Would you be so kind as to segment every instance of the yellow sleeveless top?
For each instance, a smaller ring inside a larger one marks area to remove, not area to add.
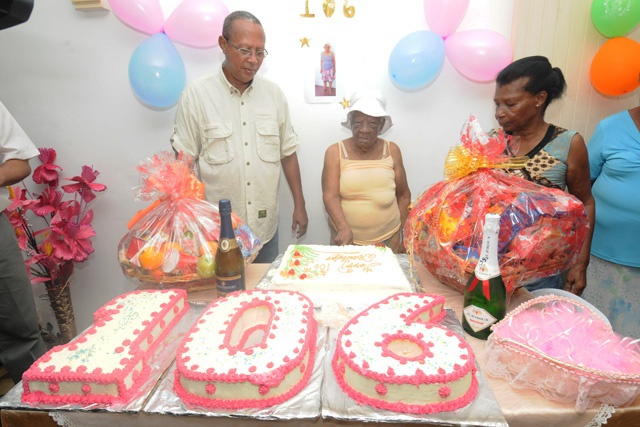
[[[389,141],[383,140],[384,145],[382,158],[377,160],[350,160],[343,142],[339,141],[340,151],[340,187],[341,205],[346,219],[352,230],[354,243],[359,245],[374,244],[384,241],[394,235],[400,228],[400,212],[397,204],[394,166],[393,159],[389,152]]]

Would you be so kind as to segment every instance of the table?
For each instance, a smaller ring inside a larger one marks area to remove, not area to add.
[[[547,400],[533,390],[521,390],[512,388],[505,380],[486,376],[490,387],[496,398],[510,427],[584,427],[598,414],[598,408],[591,409],[582,414],[577,413],[573,404],[563,404]],[[170,415],[87,412],[63,412],[68,420],[79,426],[111,427],[115,425],[150,427],[178,423],[185,426],[211,426],[212,420],[206,417],[183,417],[177,418]],[[0,413],[1,427],[57,427],[58,425],[46,411],[18,409],[2,409]],[[461,319],[463,302],[462,295],[451,288],[440,283],[421,265],[417,264],[415,268],[424,291],[445,296],[445,306],[454,310],[458,318]],[[260,425],[287,426],[340,426],[357,424],[331,420],[264,421],[249,419],[237,419],[217,418],[214,424],[219,427],[240,427]],[[624,408],[618,408],[606,424],[607,427],[623,427],[640,426],[640,396],[631,405]],[[253,289],[270,268],[271,264],[250,264],[246,270],[247,289]],[[475,353],[480,369],[484,369],[484,349],[485,341],[466,336]],[[215,290],[207,290],[189,294],[190,301],[210,301],[216,297]],[[531,297],[525,290],[518,290],[510,302],[510,309]],[[405,426],[410,424],[401,424],[385,423],[384,427]],[[411,424],[417,426],[424,426],[427,424]]]

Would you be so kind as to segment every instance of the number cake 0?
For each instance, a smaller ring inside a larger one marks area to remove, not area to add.
[[[78,404],[87,405],[97,403],[109,404],[127,402],[147,379],[150,369],[148,361],[159,344],[189,308],[184,290],[141,290],[124,294],[114,299],[95,312],[93,325],[83,333],[67,344],[54,347],[34,363],[23,375],[23,402],[54,404]]]
[[[357,402],[392,411],[421,414],[455,410],[469,404],[475,397],[478,391],[474,353],[462,336],[437,324],[446,315],[443,309],[444,297],[426,294],[406,293],[392,296],[375,304],[353,317],[340,331],[332,361],[333,373],[342,390]]]
[[[362,308],[393,294],[412,291],[412,287],[401,268],[395,255],[390,249],[382,245],[356,246],[290,245],[284,254],[281,263],[273,277],[270,289],[280,289],[300,292],[308,296],[317,307],[332,303],[339,303],[348,307],[356,306]]]
[[[210,304],[192,327],[181,343],[177,352],[174,389],[179,397],[187,404],[213,408],[237,409],[242,408],[263,408],[283,402],[297,394],[308,382],[312,373],[316,354],[317,324],[313,316],[314,308],[312,302],[305,296],[296,292],[263,290],[235,292]]]

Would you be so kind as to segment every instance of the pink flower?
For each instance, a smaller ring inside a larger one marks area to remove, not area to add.
[[[57,169],[61,170],[63,169],[59,166],[52,163],[56,160],[57,154],[53,148],[39,148],[40,154],[38,157],[42,164],[35,169],[32,178],[35,183],[42,184],[46,184],[50,187],[57,187],[59,178]]]
[[[86,203],[90,202],[97,196],[92,192],[101,192],[106,190],[106,186],[98,183],[93,183],[99,174],[99,173],[92,168],[86,165],[82,167],[81,176],[77,176],[65,180],[71,181],[75,181],[78,183],[62,186],[63,190],[68,193],[78,192]]]
[[[33,178],[34,182],[45,185],[40,194],[30,193],[25,187],[14,186],[10,188],[11,205],[5,211],[16,233],[21,248],[25,255],[25,265],[33,283],[43,283],[54,285],[68,282],[74,270],[74,263],[85,261],[94,250],[91,239],[96,235],[91,223],[93,219],[93,210],[88,208],[88,203],[97,197],[94,193],[106,190],[106,186],[95,182],[99,173],[90,167],[83,165],[81,175],[68,179],[76,183],[59,187],[59,177],[58,170],[63,170],[53,163],[56,158],[56,150],[49,148],[41,148],[39,159],[43,163],[34,170]],[[65,200],[65,194],[73,194],[73,199]],[[33,226],[38,222],[44,224],[38,227]]]

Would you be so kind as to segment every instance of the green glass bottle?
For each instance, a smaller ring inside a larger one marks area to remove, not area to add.
[[[240,247],[234,233],[231,217],[231,202],[227,199],[219,200],[220,228],[219,244],[215,256],[215,273],[217,284],[217,291],[218,297],[223,297],[232,292],[246,290],[245,279],[244,261]]]
[[[487,339],[491,333],[490,326],[504,318],[507,307],[507,292],[500,271],[498,260],[498,238],[500,226],[500,216],[496,214],[486,214],[485,219],[480,257],[472,275],[468,281],[465,289],[462,321],[464,330],[470,335],[480,339]]]

